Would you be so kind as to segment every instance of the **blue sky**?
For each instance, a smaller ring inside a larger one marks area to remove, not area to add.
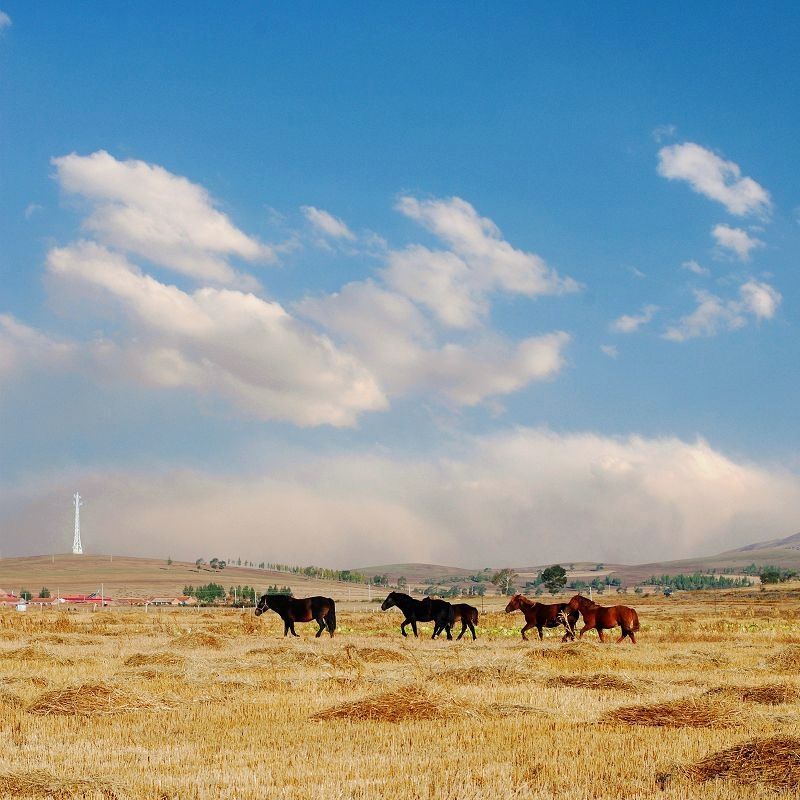
[[[367,561],[428,560],[471,565],[587,559],[633,561],[703,552],[795,532],[799,509],[797,324],[800,199],[796,153],[799,13],[789,4],[705,4],[699,9],[576,6],[380,4],[119,5],[4,2],[0,19],[0,271],[0,554],[63,550],[74,486],[86,496],[87,549],[195,557],[224,542],[244,558],[354,565]]]

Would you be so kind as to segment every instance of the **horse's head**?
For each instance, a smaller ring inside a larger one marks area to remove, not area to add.
[[[396,592],[390,592],[389,594],[383,602],[380,609],[384,611],[396,605],[395,600]]]
[[[254,613],[257,616],[259,616],[267,610],[269,609],[268,599],[268,595],[264,593],[259,600]]]
[[[510,613],[517,610],[521,610],[521,601],[522,595],[516,593],[510,600],[507,605],[505,609],[505,613]]]
[[[589,602],[587,598],[585,598],[579,594],[577,594],[571,598],[567,605],[567,609],[574,611],[579,611],[581,607],[584,603]]]

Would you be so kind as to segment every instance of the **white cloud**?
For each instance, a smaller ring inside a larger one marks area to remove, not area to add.
[[[503,239],[499,228],[488,218],[480,217],[472,205],[458,197],[423,201],[407,196],[400,199],[396,207],[404,215],[418,222],[444,242],[474,271],[477,284],[485,291],[497,289],[530,297],[575,292],[581,287],[572,278],[562,278],[538,255],[516,249]]]
[[[12,21],[10,16],[6,12],[0,11],[0,32],[4,30],[12,25]]]
[[[782,299],[780,293],[768,284],[751,280],[739,286],[739,299],[731,299],[725,300],[707,291],[697,290],[694,293],[697,303],[695,310],[682,318],[675,325],[668,328],[663,337],[671,341],[682,342],[693,338],[714,336],[722,332],[740,329],[746,325],[748,315],[754,317],[758,320],[771,319],[775,314]]]
[[[735,254],[740,260],[745,261],[749,260],[751,251],[756,248],[763,247],[764,242],[754,237],[750,237],[744,229],[734,228],[725,224],[718,224],[712,230],[712,235],[717,243],[717,247]]]
[[[204,188],[159,166],[138,160],[119,161],[105,151],[98,151],[88,156],[70,155],[52,159],[60,186],[66,193],[83,196],[93,208],[83,226],[102,242],[197,279],[223,285],[237,285],[243,288],[252,288],[258,285],[252,277],[237,273],[227,259],[235,257],[254,263],[275,261],[275,249],[247,235],[233,225],[227,216],[215,208],[215,203]]]
[[[456,328],[469,328],[478,325],[488,312],[489,305],[485,295],[473,281],[470,269],[460,257],[451,252],[431,250],[416,244],[401,251],[392,251],[387,255],[388,267],[382,274],[387,284],[415,302],[429,309],[442,324]]]
[[[257,418],[287,420],[302,426],[322,425],[346,426],[354,424],[360,412],[386,408],[386,399],[372,375],[356,358],[336,348],[334,344],[289,315],[280,304],[231,289],[201,288],[189,294],[142,273],[123,256],[91,242],[80,242],[48,253],[48,268],[51,278],[87,292],[96,312],[109,305],[116,321],[128,326],[119,346],[117,371],[149,385],[172,388],[183,387],[222,397]]]
[[[658,143],[660,143],[665,139],[674,137],[677,131],[677,127],[673,124],[663,124],[656,127],[652,132],[653,139]]]
[[[646,305],[638,315],[622,315],[611,324],[611,330],[620,333],[633,333],[639,330],[639,328],[650,322],[658,311],[658,306],[654,305]]]
[[[355,236],[345,223],[340,219],[335,217],[327,211],[310,206],[302,206],[301,209],[305,217],[315,230],[325,236],[336,239],[345,239],[351,241],[355,240]]]
[[[600,346],[601,351],[607,356],[611,358],[617,358],[619,354],[617,346],[606,344]]]
[[[681,265],[682,268],[699,276],[709,276],[711,273],[709,269],[702,266],[695,260],[686,260]]]
[[[69,498],[76,485],[86,497],[85,540],[90,551],[196,558],[200,553],[307,564],[310,551],[318,563],[351,567],[374,563],[417,561],[467,566],[544,564],[577,559],[631,563],[717,552],[794,531],[800,511],[800,479],[797,475],[729,458],[702,440],[688,442],[674,438],[608,437],[589,432],[558,434],[540,429],[516,428],[493,435],[460,440],[453,447],[423,458],[352,452],[324,455],[288,453],[280,466],[244,475],[207,473],[178,469],[140,472],[103,469],[42,475],[0,487],[0,529],[11,532],[2,554],[52,550],[69,542]],[[219,553],[221,531],[225,531],[224,553]],[[65,531],[57,540],[52,532]]]
[[[730,213],[741,217],[749,214],[766,215],[771,207],[771,199],[768,191],[750,177],[742,177],[740,166],[731,161],[726,161],[711,151],[695,143],[686,142],[665,147],[659,151],[658,173],[667,179],[688,181],[694,191],[723,204]]]
[[[466,344],[438,343],[436,333],[416,306],[404,296],[367,281],[348,284],[339,293],[319,298],[307,298],[296,306],[299,313],[323,326],[344,342],[380,379],[392,396],[429,391],[440,394],[457,405],[474,405],[487,398],[517,391],[532,381],[551,378],[561,370],[565,362],[563,352],[570,338],[566,333],[558,332],[527,338],[515,343],[491,332],[483,332]]]
[[[9,314],[0,314],[0,378],[6,378],[12,374],[29,370],[38,370],[68,367],[75,353],[75,345],[53,338],[21,322]]]

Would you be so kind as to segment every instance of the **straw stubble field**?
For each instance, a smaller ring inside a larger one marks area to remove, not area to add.
[[[741,598],[646,600],[640,604],[642,627],[639,646],[598,645],[596,638],[562,646],[554,632],[541,644],[519,640],[520,617],[495,612],[483,616],[477,643],[400,639],[397,612],[339,612],[340,633],[333,639],[312,639],[313,625],[302,626],[303,640],[284,640],[278,617],[222,610],[143,613],[136,611],[13,613],[0,614],[0,796],[20,798],[277,798],[475,800],[486,798],[740,798],[795,798],[800,782],[800,614],[796,601]]]

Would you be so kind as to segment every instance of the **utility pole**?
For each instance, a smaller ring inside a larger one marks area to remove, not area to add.
[[[80,534],[80,508],[82,504],[82,499],[77,490],[73,497],[74,506],[75,510],[74,515],[74,534],[73,547],[72,551],[74,555],[79,555],[83,553]]]

